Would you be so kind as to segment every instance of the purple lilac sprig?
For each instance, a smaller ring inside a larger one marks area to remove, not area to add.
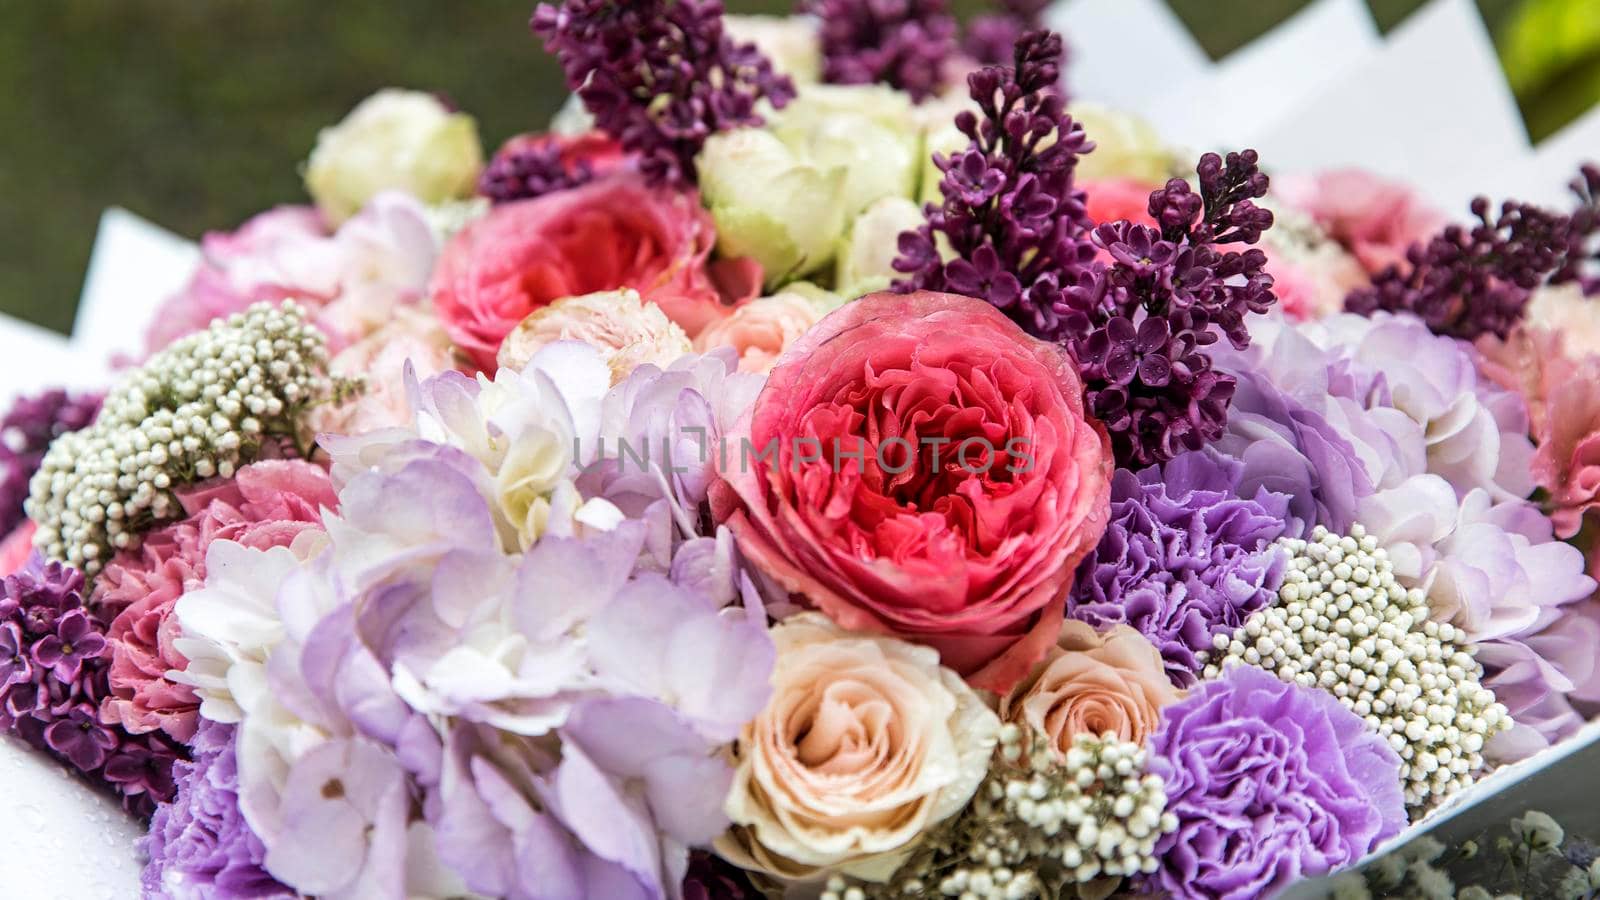
[[[23,507],[29,493],[29,481],[39,466],[51,442],[62,434],[81,429],[92,423],[99,410],[102,398],[101,394],[72,394],[58,388],[19,398],[0,422],[0,538],[9,533],[26,518]]]
[[[1579,173],[1569,185],[1578,202],[1570,218],[1568,244],[1564,264],[1549,278],[1552,284],[1577,283],[1586,296],[1600,295],[1600,241],[1594,240],[1600,233],[1600,167],[1592,163],[1582,165]]]
[[[918,102],[939,92],[944,85],[943,76],[946,62],[957,47],[957,23],[944,0],[809,0],[800,4],[800,10],[816,17],[820,23],[820,43],[823,60],[822,77],[825,82],[840,84],[886,84],[903,91]]]
[[[762,124],[754,108],[761,98],[780,108],[795,95],[790,79],[774,72],[769,61],[751,44],[738,44],[724,32],[721,0],[565,0],[538,5],[530,26],[562,64],[569,88],[577,92],[598,126],[639,158],[640,171],[654,183],[685,185],[695,183],[694,159],[706,139],[717,131]]]
[[[1007,61],[1017,40],[1025,33],[1043,27],[1042,14],[1049,0],[999,0],[996,4],[998,11],[979,14],[968,22],[962,40],[962,50],[971,59],[982,65],[1000,65]],[[1063,56],[1060,62],[1064,69],[1066,62],[1066,49],[1063,45]]]
[[[1120,221],[1098,225],[1092,232],[1093,244],[1109,259],[1064,288],[1056,308],[1062,322],[1062,339],[1073,352],[1086,383],[1089,408],[1109,429],[1119,465],[1139,467],[1158,464],[1216,439],[1223,431],[1235,383],[1233,376],[1214,370],[1206,348],[1223,336],[1237,350],[1249,346],[1248,316],[1266,312],[1276,300],[1261,249],[1223,249],[1229,244],[1253,245],[1272,224],[1272,213],[1252,202],[1266,193],[1269,184],[1252,149],[1226,155],[1204,154],[1197,166],[1198,193],[1183,179],[1173,179],[1151,195],[1148,210],[1158,227]]]
[[[158,731],[138,735],[100,721],[99,710],[109,692],[107,676],[111,658],[103,620],[83,603],[84,578],[79,571],[35,557],[22,571],[0,581],[0,727],[72,766],[89,780],[118,794],[128,812],[148,819],[158,803],[170,802],[175,791],[171,766],[182,757],[183,749]]]
[[[561,148],[556,142],[533,144],[503,153],[490,162],[480,177],[479,193],[495,204],[499,204],[538,197],[547,194],[580,186],[592,180],[594,174],[591,166],[585,161],[580,160],[570,166],[563,161]]]
[[[1408,249],[1404,265],[1393,265],[1374,276],[1371,284],[1354,290],[1346,297],[1345,309],[1366,316],[1378,311],[1411,312],[1423,320],[1435,333],[1470,340],[1489,333],[1504,339],[1521,319],[1533,291],[1567,265],[1569,245],[1573,237],[1573,219],[1532,205],[1507,200],[1495,214],[1487,197],[1477,197],[1470,208],[1478,223],[1468,226],[1453,223],[1425,243],[1415,243]]]
[[[943,204],[928,206],[926,224],[899,237],[896,290],[945,290],[986,299],[1035,336],[1067,345],[1081,368],[1090,410],[1109,428],[1118,465],[1135,468],[1159,464],[1186,450],[1196,450],[1222,433],[1234,385],[1232,377],[1214,370],[1204,349],[1223,335],[1238,349],[1248,345],[1247,315],[1266,311],[1276,300],[1260,249],[1223,249],[1230,244],[1254,244],[1272,224],[1272,214],[1254,203],[1269,187],[1254,151],[1203,156],[1197,166],[1199,193],[1180,178],[1151,194],[1149,211],[1158,228],[1121,221],[1091,227],[1083,192],[1073,184],[1077,159],[1094,147],[1068,114],[1058,91],[1060,36],[1039,30],[1025,35],[1015,46],[1013,67],[987,67],[969,76],[970,93],[982,113],[960,112],[955,123],[970,140],[967,150],[945,157],[936,154]],[[946,262],[935,236],[943,236],[952,254]]]
[[[1058,309],[1062,288],[1076,279],[1094,258],[1095,248],[1084,236],[1089,226],[1085,193],[1073,183],[1078,158],[1093,148],[1080,125],[1067,114],[1062,97],[1052,89],[1059,79],[1060,36],[1046,30],[1026,33],[1014,46],[1012,67],[988,66],[968,76],[969,93],[982,115],[963,109],[954,122],[970,142],[966,149],[949,155],[935,154],[943,203],[926,205],[926,222],[915,231],[900,234],[894,268],[907,276],[894,283],[897,290],[951,291],[987,300],[1036,336],[1054,340],[1064,336]],[[936,236],[944,238],[953,253],[948,262],[942,259]]]

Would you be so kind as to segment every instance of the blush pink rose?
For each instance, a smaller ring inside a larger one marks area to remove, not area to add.
[[[435,317],[421,310],[405,308],[395,311],[393,319],[385,326],[335,355],[329,363],[332,374],[347,376],[364,376],[364,386],[360,395],[347,403],[320,405],[310,413],[310,422],[313,432],[346,435],[359,435],[385,428],[410,424],[413,414],[404,379],[405,366],[409,363],[420,381],[445,372],[467,368]]]
[[[737,309],[733,314],[706,327],[694,341],[694,350],[703,353],[719,347],[731,347],[739,354],[739,371],[762,374],[770,371],[784,351],[808,329],[817,323],[821,317],[817,305],[796,294],[784,293],[755,300]]]
[[[1111,460],[1107,430],[1085,414],[1077,368],[1060,349],[1029,337],[990,304],[957,295],[872,293],[828,315],[790,348],[732,434],[711,493],[714,517],[729,526],[746,558],[783,588],[850,630],[886,633],[936,648],[944,663],[980,688],[1003,692],[1021,679],[1056,640],[1074,567],[1098,540],[1107,522]]]
[[[714,222],[693,194],[652,189],[634,173],[620,173],[577,188],[498,206],[457,234],[446,246],[432,279],[432,296],[438,312],[453,340],[483,369],[493,370],[501,341],[531,313],[558,299],[624,288],[635,289],[645,301],[654,303],[692,337],[759,291],[761,267],[749,258],[708,262],[715,241]]]
[[[1429,238],[1447,223],[1445,217],[1406,186],[1358,169],[1324,171],[1315,175],[1274,177],[1274,195],[1308,214],[1355,257],[1369,273],[1376,274],[1388,266],[1403,262],[1409,245]]]
[[[304,532],[322,530],[320,509],[336,507],[337,498],[327,473],[317,465],[299,460],[270,460],[243,467],[235,479],[217,482],[180,496],[189,518],[151,533],[137,551],[118,554],[96,580],[94,602],[113,618],[106,634],[112,653],[108,677],[110,692],[100,708],[101,720],[139,734],[160,728],[175,739],[187,743],[196,729],[199,702],[191,687],[171,681],[166,672],[187,667],[187,659],[173,647],[181,626],[172,612],[181,595],[204,584],[206,550],[214,540],[226,539],[257,549],[291,545]]]

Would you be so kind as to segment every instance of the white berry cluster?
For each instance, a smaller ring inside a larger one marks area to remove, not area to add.
[[[831,879],[822,900],[868,900],[872,898],[949,897],[961,900],[1013,900],[1058,896],[1060,886],[1155,871],[1155,845],[1162,835],[1177,829],[1177,818],[1167,811],[1163,779],[1144,772],[1146,753],[1138,744],[1121,741],[1114,735],[1079,735],[1062,760],[1042,738],[1031,740],[1016,724],[1007,724],[1000,732],[1000,760],[975,796],[972,805],[952,826],[930,837],[922,851],[904,864],[889,883],[848,885],[843,879]]]
[[[1205,676],[1214,679],[1228,663],[1242,662],[1271,670],[1282,680],[1329,691],[1388,741],[1399,755],[1407,805],[1425,809],[1469,784],[1485,763],[1481,751],[1489,738],[1512,724],[1505,708],[1480,682],[1482,671],[1458,628],[1429,620],[1425,594],[1397,583],[1386,551],[1357,523],[1345,537],[1317,527],[1310,541],[1285,538],[1278,542],[1292,556],[1277,603],[1252,615],[1231,638],[1219,634]]]
[[[298,415],[310,405],[341,396],[351,386],[328,377],[325,341],[292,301],[279,306],[263,303],[177,342],[128,375],[108,394],[95,424],[55,440],[31,482],[27,513],[38,525],[34,545],[47,556],[95,575],[113,552],[136,545],[141,531],[182,514],[173,489],[212,476],[226,477],[257,456],[266,438],[299,437]]]

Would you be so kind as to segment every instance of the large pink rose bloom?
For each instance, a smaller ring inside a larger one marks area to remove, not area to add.
[[[1403,262],[1408,248],[1414,242],[1425,241],[1447,224],[1445,217],[1406,186],[1358,169],[1324,171],[1311,176],[1274,177],[1273,190],[1275,196],[1308,214],[1353,255],[1369,273],[1376,274],[1388,266]]]
[[[989,304],[962,296],[921,292],[908,295],[873,293],[830,314],[789,349],[729,441],[712,496],[714,516],[729,526],[746,558],[804,604],[816,607],[847,629],[886,633],[932,646],[976,687],[1005,692],[1055,643],[1074,566],[1097,542],[1107,521],[1111,459],[1107,431],[1084,413],[1081,382],[1073,364],[1058,348],[1032,339]]]
[[[490,213],[466,227],[446,245],[431,282],[433,302],[451,337],[482,369],[493,370],[500,343],[526,316],[558,299],[624,288],[636,289],[645,301],[655,303],[691,337],[757,293],[761,283],[760,265],[749,259],[708,262],[716,238],[712,219],[693,194],[651,189],[637,174],[622,172],[578,188],[496,206]]]
[[[160,728],[178,741],[189,742],[197,726],[198,700],[191,687],[168,680],[166,672],[186,668],[188,660],[172,646],[181,626],[172,611],[181,595],[204,584],[206,550],[214,540],[230,540],[258,549],[289,545],[304,532],[321,529],[320,508],[334,508],[338,501],[327,473],[317,465],[297,460],[270,460],[243,467],[235,479],[218,482],[180,497],[189,518],[149,534],[138,551],[118,554],[96,580],[95,604],[115,615],[106,634],[112,651],[109,681],[110,693],[99,712],[103,721],[139,734]]]

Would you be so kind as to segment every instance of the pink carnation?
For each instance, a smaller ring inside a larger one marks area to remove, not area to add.
[[[1130,178],[1108,178],[1079,182],[1087,194],[1087,213],[1091,220],[1098,223],[1126,220],[1139,224],[1155,225],[1153,218],[1149,215],[1148,208],[1151,194],[1162,186]]]
[[[1409,245],[1426,240],[1446,224],[1445,217],[1406,186],[1357,169],[1323,171],[1315,175],[1275,177],[1272,186],[1276,196],[1308,214],[1337,241],[1356,257],[1369,273],[1375,274],[1390,265],[1403,262]]]
[[[270,460],[242,468],[234,480],[214,482],[180,497],[189,518],[149,534],[137,551],[121,553],[109,563],[97,581],[95,602],[115,617],[106,633],[113,654],[108,676],[110,692],[99,713],[105,724],[120,724],[134,734],[160,729],[179,741],[189,742],[197,726],[198,699],[190,687],[168,680],[167,671],[187,667],[187,659],[172,646],[179,633],[179,621],[171,614],[180,596],[204,582],[206,550],[214,540],[230,540],[258,549],[290,545],[300,534],[321,529],[320,508],[333,508],[338,501],[327,473],[317,465],[297,460]]]

